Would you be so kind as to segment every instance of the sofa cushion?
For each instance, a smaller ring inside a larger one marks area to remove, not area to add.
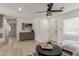
[[[77,50],[78,48],[79,50],[79,41],[69,40],[65,40],[61,41],[62,43],[63,49],[73,52]]]

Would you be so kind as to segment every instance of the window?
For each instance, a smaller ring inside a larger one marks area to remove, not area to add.
[[[64,21],[64,33],[72,35],[79,35],[79,17],[75,17],[77,18],[73,18],[65,20]]]

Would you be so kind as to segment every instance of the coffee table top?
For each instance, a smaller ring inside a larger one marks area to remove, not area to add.
[[[53,49],[49,50],[50,49],[46,50],[48,49],[42,49],[40,45],[38,45],[36,46],[36,50],[40,55],[49,56],[58,56],[62,55],[62,50],[59,46],[55,45],[53,45]]]

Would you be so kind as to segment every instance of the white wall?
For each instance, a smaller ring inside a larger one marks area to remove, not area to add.
[[[58,26],[58,20],[55,18],[50,18],[49,23],[49,34],[50,32],[49,36],[51,40],[56,41],[57,41],[57,36],[58,32],[57,34],[58,30],[57,32]]]
[[[47,18],[37,18],[39,19],[35,19],[33,23],[34,28],[35,32],[35,39],[39,41],[40,42],[45,41],[49,39],[49,22]]]
[[[40,22],[40,32],[39,30],[40,34],[39,32],[40,38],[41,39],[39,40],[44,41],[49,39],[49,26],[48,19],[41,19]]]
[[[57,18],[52,18],[52,16],[48,17],[41,17],[37,19],[35,19],[33,24],[34,24],[35,33],[36,35],[35,36],[36,40],[40,41],[41,42],[49,40],[57,41],[57,33],[58,35],[57,31],[58,27],[58,22]]]

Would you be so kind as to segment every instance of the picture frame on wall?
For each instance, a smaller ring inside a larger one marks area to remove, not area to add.
[[[32,24],[30,23],[22,23],[22,30],[26,31],[30,31],[28,30],[32,31]]]

